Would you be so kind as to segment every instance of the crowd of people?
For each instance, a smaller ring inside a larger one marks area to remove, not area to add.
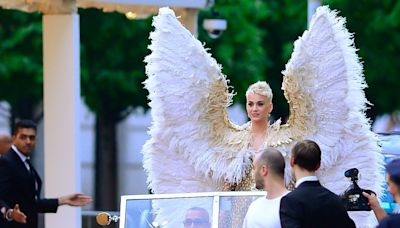
[[[285,182],[285,158],[279,150],[271,147],[261,150],[255,154],[253,165],[253,173],[257,189],[266,191],[267,195],[256,200],[249,207],[243,223],[243,228],[272,227],[355,227],[355,223],[351,219],[339,197],[321,185],[315,173],[321,165],[321,149],[314,141],[304,140],[295,144],[291,152],[290,167],[291,175],[295,180],[295,187],[294,191],[288,191]],[[41,179],[29,160],[35,147],[36,139],[36,124],[29,120],[22,120],[16,123],[12,137],[4,133],[0,138],[0,204],[1,218],[0,227],[26,227],[37,228],[37,213],[56,212],[58,207],[62,205],[81,206],[88,204],[92,201],[91,197],[81,194],[75,194],[64,196],[54,199],[47,199],[41,198]],[[379,227],[400,227],[400,215],[389,215],[382,209],[375,194],[362,193],[367,199],[379,222]],[[400,202],[400,159],[395,159],[386,166],[388,190],[393,196],[396,202]],[[199,207],[194,207],[189,209],[183,222],[184,227],[212,227],[207,210]]]
[[[228,119],[227,110],[233,95],[229,90],[228,82],[219,65],[204,48],[203,44],[194,38],[180,23],[171,9],[162,7],[152,23],[156,28],[151,36],[150,55],[145,58],[148,79],[143,83],[148,90],[153,121],[149,133],[150,138],[143,147],[143,166],[148,175],[149,188],[156,194],[214,191],[250,191],[254,185],[267,192],[266,197],[258,199],[250,205],[243,223],[243,227],[349,227],[362,226],[369,216],[364,214],[353,220],[349,216],[344,205],[336,194],[344,190],[343,170],[357,166],[363,173],[366,188],[380,193],[383,176],[380,169],[382,155],[375,136],[371,131],[365,112],[367,100],[362,89],[365,87],[361,64],[357,55],[352,36],[344,26],[346,21],[324,5],[318,8],[310,24],[310,28],[294,45],[294,52],[285,69],[282,87],[289,104],[290,114],[286,125],[277,120],[270,125],[270,115],[273,109],[271,87],[265,82],[258,82],[250,86],[246,94],[246,109],[250,121],[242,126],[235,125]],[[3,216],[0,220],[0,227],[37,227],[37,217],[39,212],[56,212],[60,205],[82,206],[92,201],[91,197],[81,194],[74,194],[52,199],[41,198],[41,180],[29,159],[36,143],[36,126],[32,121],[22,120],[15,125],[11,148],[0,157],[0,209]],[[395,227],[399,222],[399,216],[387,215],[379,205],[376,194],[364,192],[363,196],[367,198],[381,227]],[[393,160],[387,167],[389,189],[396,201],[400,201],[400,165],[398,160]],[[210,226],[208,212],[193,206],[187,213],[183,223],[186,228],[197,225]],[[159,218],[183,214],[180,205],[164,208],[161,202],[155,210]],[[296,181],[289,184],[292,178]]]
[[[364,188],[380,194],[384,180],[381,164],[383,159],[376,135],[372,132],[366,114],[367,100],[364,93],[365,81],[352,34],[345,27],[345,19],[339,16],[337,11],[321,6],[316,11],[306,32],[295,42],[292,55],[282,72],[283,76],[282,88],[290,110],[287,120],[280,121],[273,112],[273,93],[268,84],[262,81],[250,85],[246,93],[246,110],[250,121],[240,126],[229,120],[227,109],[234,95],[221,67],[201,43],[183,27],[172,10],[168,8],[161,8],[153,21],[154,30],[151,35],[150,54],[145,58],[147,79],[144,84],[149,93],[152,122],[149,132],[149,139],[142,148],[144,169],[147,173],[149,186],[155,194],[224,191],[251,191],[255,183],[254,177],[259,178],[252,167],[253,159],[257,158],[261,150],[272,148],[278,150],[284,158],[285,163],[284,178],[284,185],[291,189],[295,187],[292,178],[302,179],[303,175],[308,175],[305,180],[318,178],[319,186],[315,183],[308,187],[309,181],[301,183],[298,180],[296,189],[279,200],[273,200],[286,192],[268,193],[267,198],[259,201],[250,207],[251,211],[258,211],[262,200],[281,205],[281,222],[272,221],[272,223],[295,223],[289,219],[299,214],[291,214],[298,211],[293,205],[298,206],[297,196],[305,194],[304,189],[321,192],[332,205],[341,209],[333,213],[344,218],[332,223],[341,221],[351,226],[352,222],[347,219],[333,194],[338,195],[345,191],[349,181],[342,175],[344,171],[356,167],[363,177],[358,183]],[[322,151],[317,166],[302,167],[301,158],[294,159],[294,145],[306,139],[313,140]],[[155,210],[160,221],[167,220],[172,213],[181,219],[186,211],[178,206],[174,207],[160,203]],[[372,212],[350,213],[351,218],[358,227],[368,227]],[[279,186],[279,171],[270,182]],[[310,209],[325,212],[317,207]],[[236,210],[241,218],[242,211]]]
[[[242,228],[276,228],[285,227],[289,228],[296,227],[310,228],[317,227],[347,228],[356,227],[354,221],[350,218],[343,202],[341,198],[321,185],[315,173],[319,169],[321,161],[321,150],[315,141],[307,140],[296,143],[292,150],[292,157],[290,163],[291,172],[296,182],[294,191],[287,190],[284,181],[285,160],[281,153],[277,149],[271,148],[264,149],[256,155],[253,163],[254,175],[257,189],[266,191],[266,196],[259,198],[252,202],[247,211]],[[379,223],[377,228],[391,228],[400,227],[400,215],[396,214],[388,215],[380,205],[376,195],[372,193],[363,192],[363,194],[368,200],[371,208],[375,214],[376,218]],[[200,207],[193,207],[188,210],[183,223],[185,228],[210,228],[211,224],[208,212],[204,209]],[[400,159],[394,159],[386,166],[388,190],[393,196],[396,202],[400,202]],[[233,224],[233,227],[240,227],[240,224]]]
[[[307,139],[296,144],[293,148],[290,163],[292,175],[296,181],[294,190],[289,193],[286,189],[283,180],[283,173],[285,165],[283,157],[280,152],[274,149],[266,149],[255,159],[254,164],[255,169],[254,173],[257,187],[266,191],[267,195],[255,201],[251,204],[247,213],[243,227],[249,228],[266,227],[341,227],[355,227],[355,223],[351,219],[346,211],[344,205],[338,196],[322,186],[319,181],[315,173],[319,168],[321,163],[321,151],[318,145],[313,141]],[[266,212],[266,207],[268,207],[268,216],[265,216]]]

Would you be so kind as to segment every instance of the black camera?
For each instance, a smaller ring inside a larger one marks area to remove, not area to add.
[[[345,177],[346,177],[350,178],[352,183],[341,196],[340,195],[342,201],[344,204],[347,211],[368,211],[372,210],[368,203],[368,199],[361,193],[363,192],[367,192],[365,193],[372,194],[370,193],[376,194],[373,191],[360,188],[357,183],[358,179],[358,176],[359,172],[357,168],[353,168],[348,170],[344,173]]]

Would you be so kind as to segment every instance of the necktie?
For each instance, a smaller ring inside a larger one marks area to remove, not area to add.
[[[29,171],[32,178],[34,182],[35,188],[36,198],[37,196],[37,180],[35,172],[33,167],[31,163],[29,158],[26,158],[25,162],[27,163],[29,167]]]
[[[28,163],[30,175],[35,179],[35,175],[33,169],[33,167],[31,163],[29,158],[26,158],[25,162],[26,162],[27,165]]]

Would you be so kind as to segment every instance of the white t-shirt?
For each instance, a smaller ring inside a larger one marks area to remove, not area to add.
[[[267,199],[266,197],[262,197],[258,199],[251,203],[248,210],[243,223],[243,228],[279,228],[281,227],[279,211],[281,198],[289,192],[287,192],[279,197],[272,199]]]

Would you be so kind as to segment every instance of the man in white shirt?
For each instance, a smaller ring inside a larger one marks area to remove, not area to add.
[[[243,224],[243,228],[281,228],[279,213],[280,199],[289,192],[285,187],[284,178],[285,160],[281,153],[277,150],[273,148],[267,148],[256,155],[253,163],[254,175],[257,189],[261,189],[267,192],[267,195],[256,200],[251,204],[248,210]]]

